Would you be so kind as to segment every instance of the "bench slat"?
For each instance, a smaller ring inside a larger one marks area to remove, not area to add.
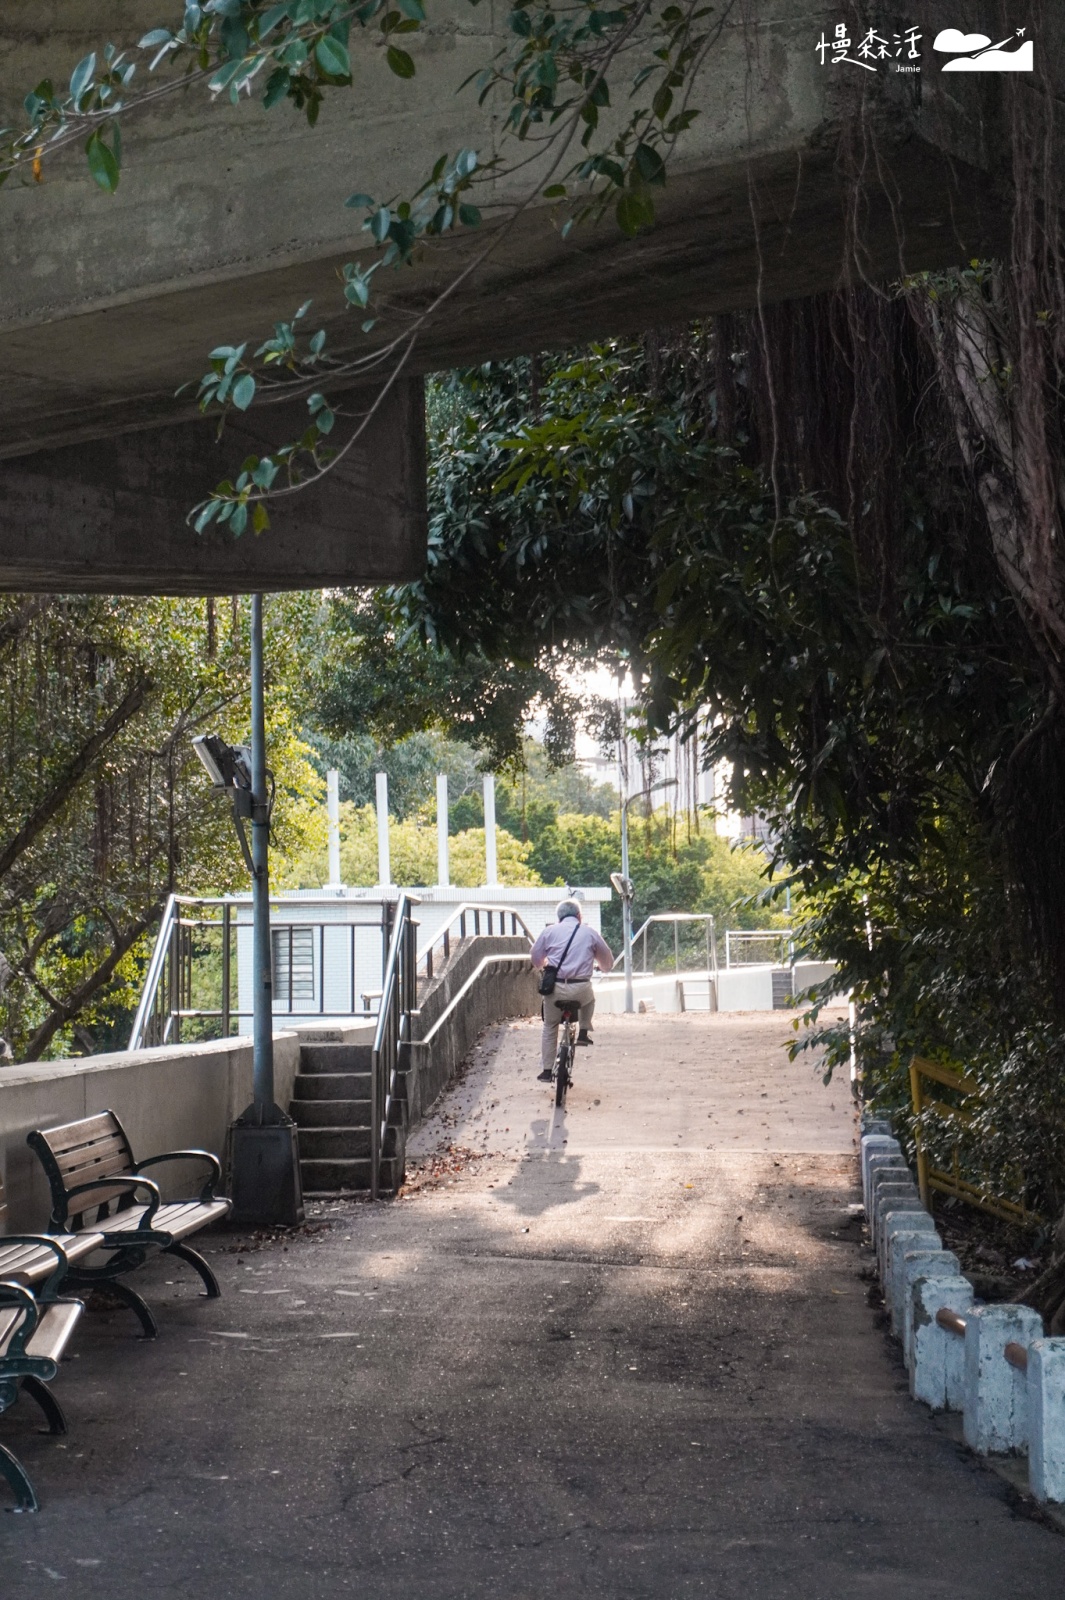
[[[96,1177],[102,1180],[131,1175],[128,1165],[124,1165],[119,1159],[100,1162],[85,1162],[60,1175],[65,1189],[73,1188]]]
[[[27,1346],[27,1355],[59,1361],[68,1343],[83,1309],[83,1302],[72,1300],[50,1304]]]
[[[40,1131],[42,1138],[55,1155],[108,1135],[120,1135],[120,1130],[113,1112],[104,1112],[77,1121]]]
[[[67,1171],[95,1161],[129,1161],[130,1157],[124,1141],[117,1136],[111,1136],[62,1152],[55,1156],[56,1164],[61,1171]]]
[[[47,1247],[21,1243],[9,1244],[0,1237],[0,1279],[18,1279],[30,1286],[46,1280],[59,1265],[55,1253]],[[81,1234],[54,1236],[71,1264],[83,1259],[100,1247],[101,1235],[95,1231]]]
[[[99,1166],[108,1172],[128,1171],[133,1163],[124,1140],[115,1136],[62,1153],[55,1158],[58,1169],[65,1176],[76,1182],[74,1175],[82,1170]]]
[[[26,1347],[26,1355],[34,1358],[56,1361],[60,1360],[83,1309],[81,1301],[72,1300],[52,1303],[48,1305]],[[24,1314],[19,1308],[3,1308],[0,1312],[0,1361],[7,1353],[8,1347]]]
[[[127,1187],[118,1187],[104,1183],[99,1187],[75,1197],[71,1203],[70,1217],[82,1215],[115,1199],[128,1199],[131,1192]],[[112,1219],[103,1219],[108,1222]]]
[[[213,1221],[228,1215],[230,1204],[229,1200],[221,1199],[210,1203],[192,1202],[177,1202],[161,1205],[154,1219],[154,1227],[158,1230],[182,1238]],[[99,1224],[100,1229],[108,1234],[131,1232],[136,1229],[147,1207],[138,1205],[125,1210],[113,1219],[106,1219]]]
[[[30,1281],[46,1278],[59,1264],[53,1252],[39,1246],[18,1245],[8,1246],[0,1238],[0,1279],[9,1279],[19,1275]]]

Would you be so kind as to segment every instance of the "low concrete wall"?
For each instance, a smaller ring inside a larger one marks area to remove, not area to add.
[[[467,1055],[475,1039],[486,1026],[508,1017],[537,1015],[539,1011],[538,978],[529,964],[528,944],[524,937],[484,936],[468,941],[426,995],[414,1020],[414,1033],[407,1076],[407,1092],[410,1126],[416,1125],[427,1113]]]
[[[655,1011],[665,1013],[678,1012],[682,1009],[679,983],[674,973],[657,976],[633,977],[633,1001],[638,1009],[641,1002],[650,1003]],[[625,1009],[625,989],[623,976],[616,970],[607,977],[597,977],[594,983],[596,1009],[599,1013],[622,1014]]]
[[[51,1206],[48,1189],[39,1161],[26,1144],[27,1134],[110,1109],[120,1117],[138,1158],[173,1149],[204,1148],[222,1156],[229,1125],[252,1101],[252,1044],[249,1037],[188,1046],[172,1046],[0,1069],[0,1164],[9,1203],[11,1232],[39,1229],[46,1224]],[[299,1040],[293,1032],[275,1035],[276,1102],[288,1106],[299,1057]],[[176,1197],[203,1168],[178,1163],[149,1172],[167,1198]]]
[[[717,977],[717,991],[718,1007],[719,1011],[773,1010],[773,968],[769,966],[720,968]]]

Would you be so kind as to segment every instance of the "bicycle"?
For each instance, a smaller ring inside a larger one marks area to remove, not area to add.
[[[572,1080],[580,1008],[575,1004],[567,1003],[560,1006],[560,1039],[554,1068],[553,1079],[555,1087],[555,1108],[564,1108],[567,1092]]]

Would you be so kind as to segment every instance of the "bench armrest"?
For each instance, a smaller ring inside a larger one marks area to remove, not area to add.
[[[45,1300],[52,1300],[69,1266],[66,1250],[53,1238],[47,1235],[7,1234],[0,1237],[0,1248],[12,1245],[19,1245],[43,1247],[52,1251],[57,1258],[55,1267],[40,1287],[38,1298]]]
[[[220,1183],[222,1174],[220,1161],[213,1153],[200,1149],[189,1149],[169,1152],[153,1156],[135,1164],[133,1171],[139,1174],[143,1169],[162,1162],[181,1160],[198,1160],[208,1163],[211,1169],[200,1195],[200,1203],[209,1203],[215,1199],[215,1186]]]
[[[25,1353],[25,1345],[35,1332],[41,1316],[41,1308],[30,1290],[14,1280],[0,1280],[0,1305],[18,1305],[26,1312],[22,1322],[18,1324],[6,1352],[6,1357],[22,1357]],[[1,1367],[5,1358],[0,1358]]]
[[[51,1224],[58,1230],[65,1230],[71,1211],[69,1201],[80,1194],[93,1192],[105,1187],[147,1191],[150,1197],[147,1212],[134,1232],[152,1231],[155,1216],[162,1199],[158,1186],[148,1179],[140,1177],[108,1176],[86,1182],[64,1191],[64,1212],[62,1216],[53,1210]],[[106,1232],[105,1225],[91,1231]]]

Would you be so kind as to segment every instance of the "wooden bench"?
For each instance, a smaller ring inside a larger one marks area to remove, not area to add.
[[[50,1184],[52,1203],[49,1231],[57,1235],[95,1233],[101,1247],[114,1251],[107,1261],[98,1266],[72,1265],[66,1281],[72,1289],[103,1287],[133,1311],[140,1321],[145,1337],[154,1338],[158,1330],[153,1314],[142,1298],[121,1279],[159,1250],[178,1257],[193,1267],[204,1283],[207,1299],[221,1295],[217,1281],[207,1262],[185,1242],[192,1234],[229,1216],[231,1201],[214,1196],[221,1175],[219,1158],[204,1150],[171,1151],[137,1162],[118,1117],[109,1110],[92,1117],[30,1134],[27,1141],[42,1162]],[[198,1198],[165,1203],[156,1184],[142,1175],[145,1169],[173,1160],[205,1162],[210,1170]]]
[[[34,1400],[44,1414],[51,1434],[64,1435],[68,1428],[61,1407],[47,1386],[56,1376],[61,1359],[83,1308],[81,1300],[60,1298],[58,1292],[71,1261],[81,1259],[100,1247],[101,1236],[88,1232],[57,1237],[6,1234],[7,1208],[2,1179],[0,1183],[0,1294],[0,1414],[11,1408],[22,1394]],[[36,1511],[39,1505],[32,1485],[21,1463],[11,1451],[0,1444],[0,1473],[14,1492],[18,1511]]]

